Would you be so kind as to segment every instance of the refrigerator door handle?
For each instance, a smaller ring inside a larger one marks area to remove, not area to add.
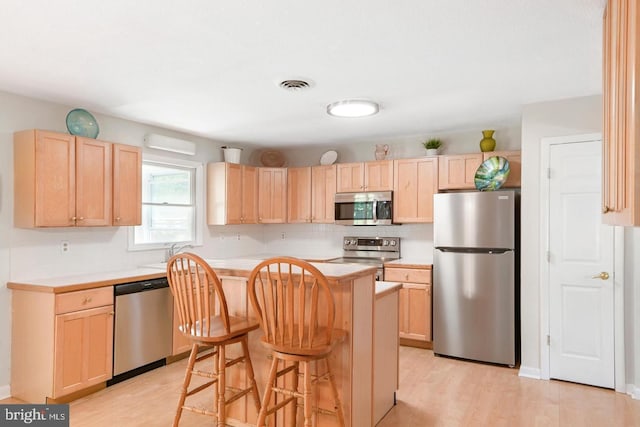
[[[514,251],[513,249],[505,248],[469,248],[447,247],[436,247],[435,249],[442,252],[449,253],[468,253],[491,254],[503,254]]]

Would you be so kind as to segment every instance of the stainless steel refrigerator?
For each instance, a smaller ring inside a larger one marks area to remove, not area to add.
[[[518,281],[516,277],[517,271],[517,200],[518,194],[514,191],[492,191],[488,192],[461,192],[435,194],[434,199],[433,322],[433,352],[437,354],[512,366],[517,363],[517,313]]]

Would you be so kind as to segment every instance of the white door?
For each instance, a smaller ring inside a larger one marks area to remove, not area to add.
[[[601,140],[588,142],[556,144],[550,145],[549,216],[549,311],[550,377],[575,382],[610,388],[614,388],[614,355],[613,228],[602,224],[601,217]]]

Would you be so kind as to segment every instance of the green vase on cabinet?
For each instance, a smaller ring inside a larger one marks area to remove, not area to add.
[[[496,142],[494,138],[493,139],[494,130],[483,130],[482,132],[483,136],[482,140],[480,142],[480,148],[482,152],[487,152],[494,151],[496,144]]]

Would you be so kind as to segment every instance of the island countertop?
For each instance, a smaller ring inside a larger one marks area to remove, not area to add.
[[[10,289],[52,293],[61,293],[115,285],[130,282],[153,279],[166,276],[166,263],[155,263],[142,266],[137,269],[73,275],[66,276],[9,281],[6,286]],[[257,258],[236,258],[232,259],[209,259],[205,260],[216,272],[220,276],[244,277],[248,278],[253,268],[264,260]],[[311,263],[316,267],[331,281],[352,279],[369,274],[376,268],[361,265],[349,264],[318,263]]]

